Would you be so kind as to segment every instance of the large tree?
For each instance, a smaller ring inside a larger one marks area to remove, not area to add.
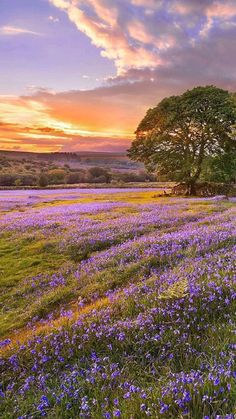
[[[235,153],[236,149],[235,133],[236,113],[235,99],[227,91],[211,86],[193,88],[178,96],[172,96],[163,100],[154,108],[149,109],[146,115],[140,123],[136,131],[136,137],[127,153],[131,159],[144,162],[147,168],[167,177],[172,180],[183,181],[188,185],[189,194],[195,194],[195,185],[201,174],[204,161],[208,156],[222,156],[229,151]]]

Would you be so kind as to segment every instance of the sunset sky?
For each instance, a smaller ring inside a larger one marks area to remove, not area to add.
[[[127,149],[137,125],[148,108],[158,103],[163,97],[180,93],[197,85],[213,84],[236,92],[236,0],[83,0],[0,0],[0,149],[44,152],[53,151],[123,151]]]

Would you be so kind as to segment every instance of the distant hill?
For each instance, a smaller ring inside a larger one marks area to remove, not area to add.
[[[14,172],[35,173],[41,172],[44,168],[48,169],[54,166],[61,167],[66,165],[73,169],[84,169],[96,166],[105,168],[105,169],[113,171],[128,171],[135,172],[143,169],[143,165],[139,163],[133,162],[127,157],[126,153],[102,152],[72,152],[36,153],[32,152],[8,151],[0,150],[0,165],[1,173],[5,173],[10,171]]]

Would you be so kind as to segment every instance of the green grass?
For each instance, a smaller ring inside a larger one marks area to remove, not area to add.
[[[0,335],[4,335],[9,331],[24,325],[33,317],[38,315],[45,303],[42,298],[36,305],[33,290],[29,283],[30,279],[40,274],[49,275],[56,271],[61,267],[70,265],[69,259],[63,254],[58,251],[58,243],[55,239],[49,242],[45,239],[36,239],[15,237],[12,235],[4,235],[0,240],[0,314]],[[61,301],[62,297],[58,295],[50,299]],[[52,308],[47,306],[47,313]]]

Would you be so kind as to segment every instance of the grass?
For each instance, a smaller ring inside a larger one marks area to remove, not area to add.
[[[5,235],[0,240],[0,304],[1,308],[0,325],[0,334],[3,335],[12,330],[22,326],[33,317],[37,316],[41,310],[39,306],[46,303],[42,299],[41,304],[32,304],[33,293],[32,288],[29,284],[30,280],[43,272],[46,275],[50,275],[61,266],[68,264],[69,259],[58,252],[56,240],[49,242],[45,239],[14,238],[10,235]],[[49,307],[47,311],[51,311]],[[59,296],[56,297],[60,300]]]
[[[0,335],[4,337],[8,333],[26,325],[30,320],[43,318],[52,311],[58,312],[62,305],[71,303],[78,298],[86,298],[88,304],[94,299],[94,295],[101,298],[106,291],[116,289],[122,286],[126,286],[130,281],[134,282],[139,279],[140,275],[148,275],[153,268],[163,268],[171,262],[163,257],[160,261],[155,257],[143,257],[140,261],[131,263],[124,267],[117,268],[117,263],[111,259],[111,267],[107,266],[101,272],[90,275],[82,274],[79,283],[73,274],[79,262],[91,256],[94,252],[98,252],[108,248],[113,244],[109,241],[99,240],[95,245],[84,241],[80,244],[68,243],[64,251],[60,247],[60,237],[53,231],[48,238],[43,237],[40,231],[32,232],[31,228],[28,232],[18,235],[14,233],[4,233],[0,239],[0,305],[1,309],[0,324]],[[139,213],[137,206],[132,205],[139,199],[140,203],[150,204],[154,201],[163,206],[168,202],[168,198],[153,198],[153,191],[126,194],[117,194],[114,198],[114,202],[127,202],[132,206],[123,208],[118,206],[112,211],[95,214],[85,214],[85,217],[101,222],[124,216],[131,216]],[[208,201],[200,203],[187,203],[186,213],[194,216],[201,213],[209,214],[224,210],[233,206],[228,203],[216,207]],[[47,278],[56,272],[65,273],[67,284],[52,290],[47,287]],[[68,201],[55,201],[33,206],[37,209],[55,206],[59,207],[68,205]],[[155,225],[151,229],[149,228],[135,235],[150,234],[156,230]],[[107,194],[102,194],[99,198],[95,197],[93,201],[107,202]],[[83,200],[85,204],[93,202],[91,195]],[[118,236],[113,243],[122,243],[123,236]],[[164,226],[159,232],[160,236],[169,230]],[[70,204],[75,204],[82,201],[70,199]],[[40,277],[38,281],[33,280],[42,274],[46,281]],[[173,231],[178,228],[177,224],[168,231]],[[191,256],[191,249],[184,250]],[[45,281],[45,289],[41,287]],[[176,199],[170,204],[175,205]]]
[[[1,299],[0,327],[3,343],[2,349],[3,387],[4,396],[0,416],[6,418],[31,417],[68,418],[87,417],[96,418],[179,418],[230,417],[235,416],[236,382],[233,348],[235,344],[234,326],[236,317],[234,268],[235,264],[234,207],[232,203],[200,200],[153,198],[154,192],[141,191],[114,195],[110,198],[115,205],[104,210],[100,205],[95,212],[88,204],[95,202],[102,204],[109,200],[107,194],[96,196],[88,195],[84,200],[56,201],[26,208],[24,212],[10,211],[2,215],[3,227],[7,216],[16,228],[5,228],[0,238],[0,273]],[[67,211],[71,203],[87,204],[86,213]],[[37,224],[38,215],[41,220],[49,220],[49,225]],[[58,207],[56,218],[47,209]]]

